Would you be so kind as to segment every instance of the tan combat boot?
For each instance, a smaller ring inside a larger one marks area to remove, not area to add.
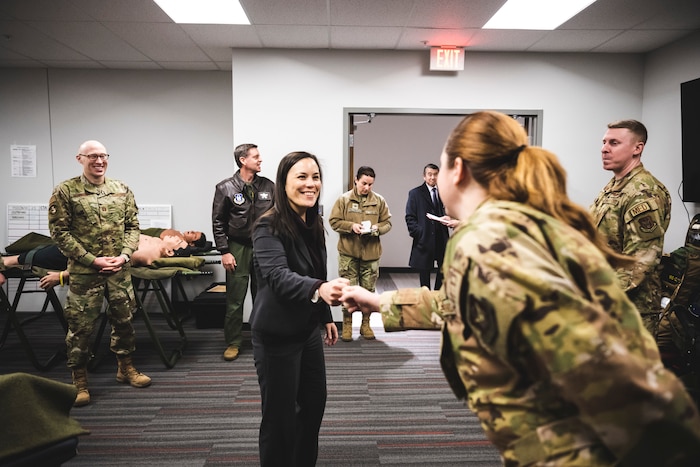
[[[130,355],[122,356],[124,355],[117,355],[118,369],[116,377],[116,380],[121,383],[129,383],[132,387],[141,388],[149,386],[151,383],[151,378],[135,369],[132,363],[132,359]]]
[[[370,314],[363,314],[362,319],[360,330],[360,333],[363,338],[367,340],[372,340],[376,338],[371,328],[369,323],[370,319]]]
[[[88,391],[88,386],[87,371],[85,367],[80,368],[72,368],[72,375],[73,383],[78,390],[73,406],[78,407],[83,406],[89,404],[90,400],[90,395]]]
[[[353,340],[352,335],[352,314],[348,312],[343,312],[343,320],[341,340],[345,342],[349,342]]]

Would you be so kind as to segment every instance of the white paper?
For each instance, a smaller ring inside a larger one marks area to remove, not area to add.
[[[36,145],[10,145],[11,177],[31,177],[35,178],[37,173],[36,166]]]

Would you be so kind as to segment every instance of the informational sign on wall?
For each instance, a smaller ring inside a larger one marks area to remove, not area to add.
[[[10,145],[11,177],[36,177],[37,171],[36,166],[37,164],[36,145]]]
[[[17,204],[7,204],[7,240],[9,245],[30,232],[34,232],[49,236],[48,217],[47,218],[48,204],[17,203]],[[172,222],[172,205],[143,205],[139,207],[139,212],[138,216],[141,229],[154,227],[161,228],[171,228]]]

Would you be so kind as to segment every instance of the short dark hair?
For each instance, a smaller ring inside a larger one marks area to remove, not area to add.
[[[439,168],[436,164],[432,163],[428,163],[424,168],[423,170],[423,174],[424,176],[427,170],[427,169],[438,170],[439,172]]]
[[[240,169],[242,165],[240,159],[242,157],[247,157],[249,149],[258,148],[257,144],[248,143],[242,144],[237,146],[234,151],[234,158],[235,162]]]
[[[202,248],[206,246],[207,242],[205,234],[202,231],[201,234],[200,238],[196,240],[193,242],[193,246],[197,247],[198,248]]]
[[[362,166],[357,170],[356,180],[358,180],[364,175],[374,178],[376,178],[375,173],[375,172],[371,167],[367,166]]]
[[[638,137],[640,141],[646,144],[647,140],[648,134],[646,127],[640,122],[636,120],[630,119],[625,120],[621,120],[607,124],[608,129],[627,129]]]

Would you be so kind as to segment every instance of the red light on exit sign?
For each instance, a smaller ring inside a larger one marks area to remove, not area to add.
[[[431,47],[430,54],[430,70],[441,71],[460,71],[464,70],[464,48],[452,47]]]

